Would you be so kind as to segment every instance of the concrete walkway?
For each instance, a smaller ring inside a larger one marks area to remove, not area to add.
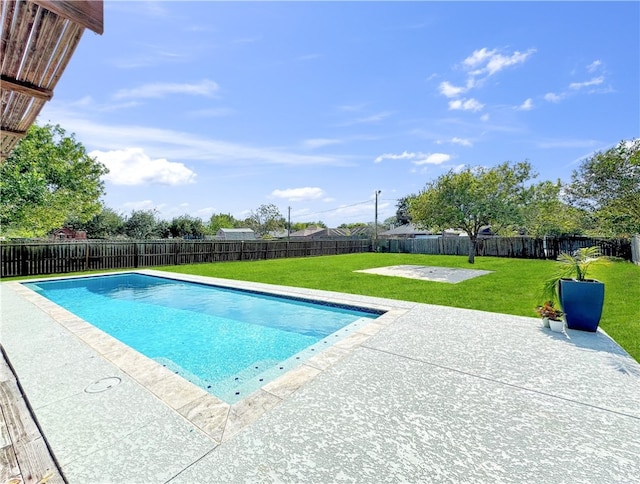
[[[225,281],[232,285],[386,308],[395,314],[373,336],[366,338],[275,405],[268,407],[260,418],[227,440],[217,441],[75,335],[9,284],[2,284],[1,341],[62,470],[70,483],[123,482],[133,483],[288,482],[583,482],[588,483],[637,482],[640,475],[640,366],[603,332],[593,334],[573,331],[553,333],[543,328],[537,319],[325,292]],[[86,393],[87,385],[105,377],[117,377],[122,382],[105,392]]]

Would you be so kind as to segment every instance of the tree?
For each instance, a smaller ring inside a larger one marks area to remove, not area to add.
[[[396,209],[397,208],[395,217],[398,224],[403,225],[410,223],[412,219],[411,214],[409,209],[411,201],[416,197],[415,193],[410,195],[406,196],[399,199],[396,205]]]
[[[355,228],[366,227],[370,225],[364,222],[357,222],[355,223],[344,223],[338,226],[338,228],[342,228],[351,229]]]
[[[315,222],[311,221],[313,222],[296,222],[291,224],[290,231],[293,232],[301,231],[310,227],[327,228],[327,227],[325,223],[321,221]]]
[[[255,211],[252,211],[249,218],[246,221],[249,225],[260,238],[266,235],[270,232],[281,231],[286,227],[286,221],[276,206],[272,204],[262,205]]]
[[[82,222],[74,217],[68,218],[63,226],[78,230],[85,230],[89,239],[104,239],[124,234],[124,228],[125,220],[122,215],[107,207],[103,206],[101,212],[95,215],[87,222]]]
[[[570,206],[562,200],[563,187],[559,179],[556,183],[545,181],[530,188],[530,197],[523,214],[523,226],[519,229],[520,233],[535,237],[552,236],[566,236],[582,234],[589,224],[589,218],[586,211]]]
[[[236,220],[231,214],[214,214],[210,218],[207,228],[207,233],[213,235],[217,234],[218,230],[222,228],[238,228],[240,221]]]
[[[596,153],[581,162],[579,168],[573,171],[571,184],[567,188],[569,200],[575,207],[587,210],[594,215],[599,235],[625,236],[640,233],[640,137],[626,141],[622,141],[609,150]]]
[[[59,126],[46,125],[42,126],[32,125],[25,136],[16,146],[13,152],[0,167],[0,226],[3,232],[10,232],[24,236],[42,236],[54,229],[61,227],[68,218],[73,217],[81,221],[87,221],[101,211],[100,197],[104,194],[104,184],[100,178],[109,171],[95,159],[88,156],[83,145],[76,141],[73,134],[69,135]]]
[[[425,189],[411,201],[409,210],[414,224],[426,228],[442,230],[449,228],[458,228],[466,231],[470,239],[468,263],[474,263],[478,234],[482,228],[490,225],[495,232],[513,226],[522,226],[522,214],[530,193],[525,186],[525,182],[532,178],[531,167],[527,161],[512,165],[504,163],[492,168],[479,167],[466,169],[457,173],[452,170],[426,185]]]
[[[109,238],[124,234],[125,220],[122,214],[118,213],[112,209],[106,207],[98,214],[86,225],[87,237],[90,238]]]
[[[126,235],[131,238],[136,239],[144,239],[161,237],[165,235],[166,227],[166,222],[159,221],[157,218],[157,212],[154,210],[134,210],[125,222],[124,226]]]
[[[172,237],[191,238],[202,238],[205,230],[204,224],[200,218],[195,218],[185,214],[175,218],[168,224],[168,230]]]

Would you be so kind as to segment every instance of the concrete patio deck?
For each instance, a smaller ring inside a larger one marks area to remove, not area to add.
[[[332,347],[284,380],[259,390],[260,396],[226,409],[226,426],[219,435],[206,423],[218,419],[221,407],[198,405],[203,395],[183,385],[177,393],[158,391],[164,381],[142,376],[158,369],[122,365],[121,346],[72,318],[55,305],[38,299],[17,283],[0,283],[1,313],[0,340],[66,479],[71,483],[315,482],[583,482],[587,483],[634,482],[640,481],[640,366],[602,331],[554,333],[542,327],[538,319],[311,290],[211,279],[214,283],[390,310],[379,323],[363,329],[340,346]],[[107,377],[117,377],[122,382],[96,394],[84,391],[91,383]]]

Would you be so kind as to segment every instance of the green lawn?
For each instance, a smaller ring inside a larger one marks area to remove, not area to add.
[[[246,262],[236,262],[159,267],[160,270],[224,278],[326,290],[511,314],[535,317],[534,307],[542,301],[541,292],[544,281],[554,273],[557,266],[554,261],[477,257],[475,265],[470,265],[464,256],[432,256],[428,255],[364,253],[360,254]],[[640,360],[640,267],[627,262],[616,262],[608,266],[594,268],[591,275],[605,283],[605,304],[600,326],[639,362]],[[455,284],[450,284],[352,272],[356,270],[402,264],[453,267],[489,270],[494,273]]]

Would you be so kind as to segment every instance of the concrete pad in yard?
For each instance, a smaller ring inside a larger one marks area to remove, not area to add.
[[[492,271],[467,269],[410,265],[398,265],[396,266],[391,266],[353,271],[356,272],[368,273],[387,276],[399,277],[455,284],[469,279],[492,273]]]

